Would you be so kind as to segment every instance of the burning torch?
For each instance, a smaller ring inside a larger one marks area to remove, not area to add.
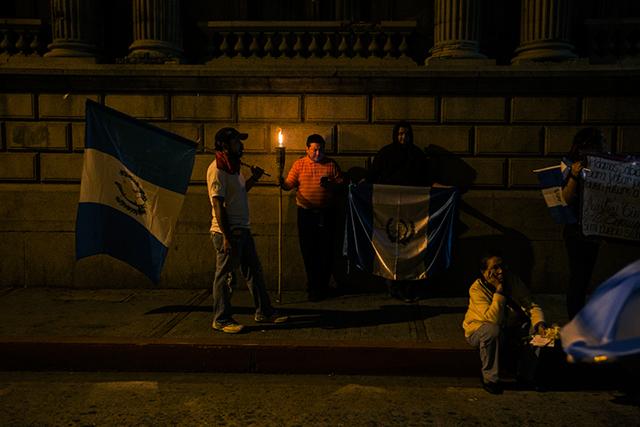
[[[282,188],[280,183],[282,182],[285,160],[285,149],[282,129],[278,127],[278,144],[276,148],[276,161],[278,169],[279,200],[278,221],[278,278],[278,302],[282,303],[282,262],[283,240],[283,234],[282,227],[283,221],[282,216]]]

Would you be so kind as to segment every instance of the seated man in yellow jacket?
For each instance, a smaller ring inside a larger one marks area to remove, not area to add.
[[[532,301],[528,290],[519,278],[512,274],[508,274],[502,258],[497,252],[490,252],[481,259],[481,275],[469,288],[469,305],[463,323],[466,341],[471,345],[479,349],[482,366],[483,388],[493,394],[499,394],[503,391],[499,375],[501,363],[504,367],[505,360],[500,360],[508,337],[521,338],[531,333],[544,333],[545,324],[543,310]],[[537,356],[532,348],[527,345],[521,351],[518,376],[529,383],[533,383],[533,376]]]

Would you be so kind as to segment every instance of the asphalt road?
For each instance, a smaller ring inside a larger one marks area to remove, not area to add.
[[[249,426],[350,426],[484,425],[625,426],[640,425],[640,395],[630,395],[612,389],[548,391],[544,393],[510,389],[500,396],[490,395],[480,388],[477,379],[418,377],[223,374],[0,372],[0,426],[48,425],[71,426],[106,425],[191,426],[210,425]]]

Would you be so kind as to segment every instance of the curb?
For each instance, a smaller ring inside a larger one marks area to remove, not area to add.
[[[330,374],[414,375],[433,376],[477,376],[479,371],[479,358],[473,349],[461,349],[440,347],[432,345],[319,341],[311,345],[307,342],[283,342],[272,344],[250,341],[227,340],[214,343],[210,341],[155,339],[142,340],[138,339],[58,338],[26,338],[6,337],[0,339],[0,370],[11,370],[114,371],[220,372],[251,373]]]

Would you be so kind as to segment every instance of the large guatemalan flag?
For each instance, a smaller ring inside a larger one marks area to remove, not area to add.
[[[196,144],[189,140],[144,123],[124,114],[91,101],[86,102],[86,128],[84,161],[76,226],[76,259],[99,254],[108,254],[129,264],[146,275],[155,283],[159,281],[162,268],[189,182],[195,158]]]
[[[353,185],[349,188],[344,251],[349,260],[363,270],[382,277],[395,280],[417,280],[430,277],[434,272],[447,268],[450,264],[453,235],[453,227],[457,203],[457,190],[450,188],[413,187],[362,183],[357,186]]]

